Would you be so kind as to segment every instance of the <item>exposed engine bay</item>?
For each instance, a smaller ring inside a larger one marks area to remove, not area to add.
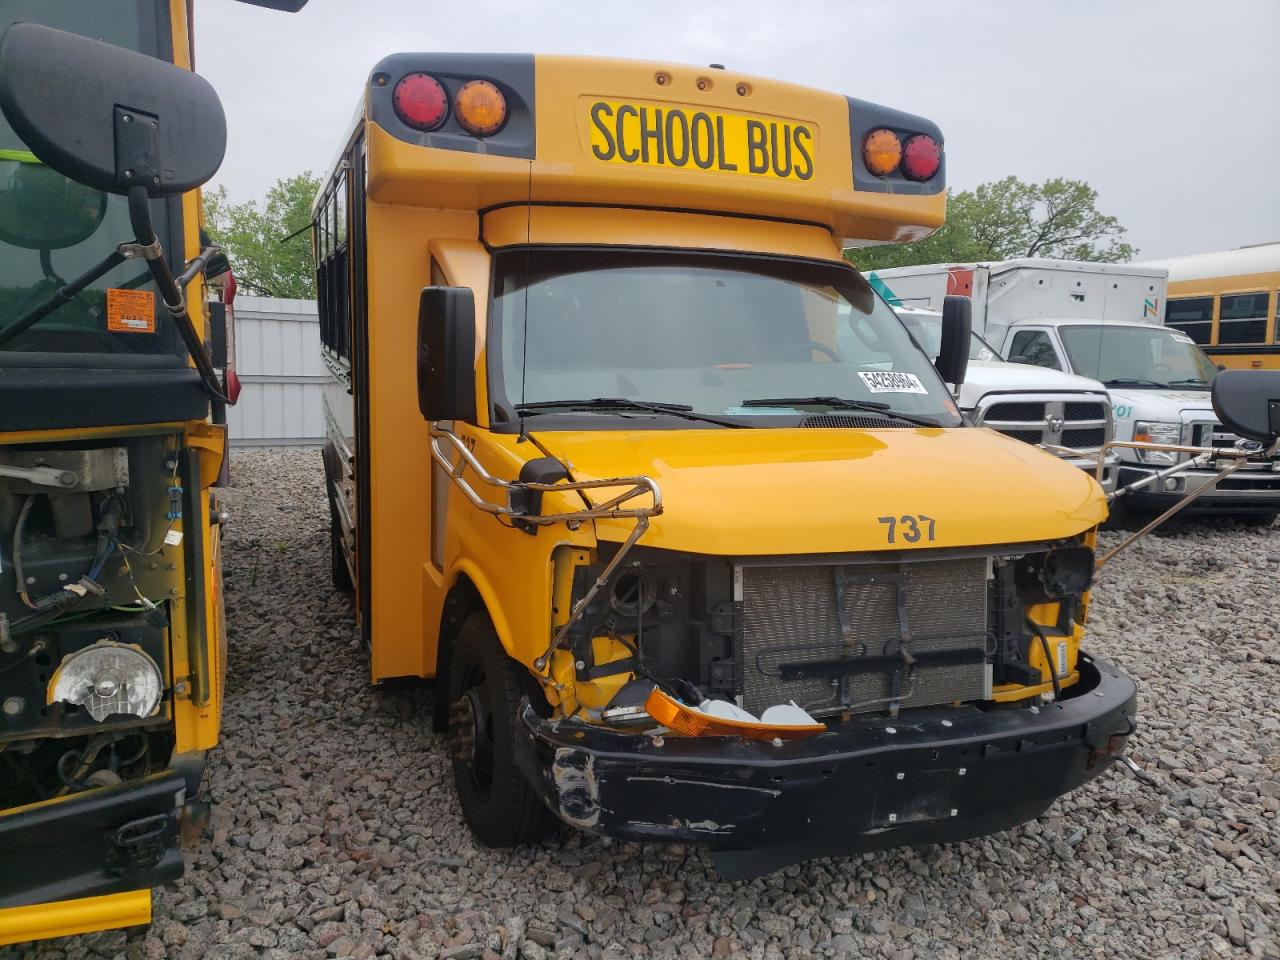
[[[171,705],[174,693],[173,602],[186,595],[183,541],[184,490],[199,479],[188,476],[195,458],[185,458],[180,434],[157,433],[67,444],[0,448],[0,808],[29,803],[143,776],[167,765],[173,748]]]

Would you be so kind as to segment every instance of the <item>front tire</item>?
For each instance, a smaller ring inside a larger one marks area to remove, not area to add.
[[[331,493],[330,506],[331,521],[330,530],[331,581],[336,590],[345,594],[350,594],[354,592],[354,586],[341,541],[342,531],[336,508],[333,503]]]
[[[522,698],[527,695],[539,696],[526,669],[506,654],[487,615],[475,612],[464,623],[450,661],[448,681],[449,711],[449,738],[455,787],[466,822],[478,840],[490,847],[510,847],[542,840],[553,828],[555,820],[516,766],[514,751],[518,710]]]

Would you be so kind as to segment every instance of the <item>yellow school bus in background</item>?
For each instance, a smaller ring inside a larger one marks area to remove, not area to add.
[[[206,752],[218,743],[226,643],[221,590],[221,513],[213,487],[225,455],[225,404],[235,399],[209,353],[208,281],[227,274],[227,261],[201,242],[199,186],[219,167],[226,141],[222,109],[210,86],[192,73],[190,5],[182,0],[11,0],[0,7],[0,517],[0,944],[150,922],[152,887],[182,875],[179,822],[195,808]],[[268,2],[259,5],[297,9],[301,2]]]
[[[1083,648],[1095,529],[1108,510],[1095,479],[1042,451],[962,421],[949,387],[962,381],[969,337],[964,300],[947,305],[945,345],[935,367],[843,253],[844,244],[923,238],[945,220],[944,140],[934,123],[887,107],[722,68],[542,55],[394,54],[373,68],[356,119],[314,204],[321,325],[327,367],[325,471],[332,509],[334,582],[354,590],[359,633],[370,652],[370,679],[436,678],[435,723],[448,734],[460,810],[479,840],[496,847],[538,840],[556,821],[621,838],[708,844],[722,873],[745,878],[808,857],[981,835],[1031,818],[1116,759],[1135,727],[1135,684]]]
[[[1280,241],[1242,247],[1227,251],[1151,261],[1145,265],[1168,268],[1169,276],[1166,323],[1190,336],[1215,363],[1227,368],[1280,370]]]

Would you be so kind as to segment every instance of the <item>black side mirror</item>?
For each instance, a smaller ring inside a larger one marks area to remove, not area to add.
[[[944,301],[939,355],[935,361],[935,367],[943,380],[958,389],[964,381],[967,370],[972,333],[972,305],[969,298],[961,296],[947,296]]]
[[[123,194],[140,187],[151,197],[169,196],[190,190],[208,181],[218,169],[225,151],[226,131],[223,108],[211,85],[198,75],[152,57],[96,40],[33,23],[14,23],[0,39],[0,107],[14,131],[44,164],[74,181],[108,193]]]
[[[1262,370],[1227,370],[1217,374],[1212,387],[1212,404],[1215,414],[1228,429],[1242,437],[1270,446],[1280,437],[1280,371]]]
[[[434,286],[423,288],[420,299],[417,345],[417,380],[419,408],[426,421],[457,420],[472,424],[476,422],[475,359],[475,317],[474,294],[470,288]]]

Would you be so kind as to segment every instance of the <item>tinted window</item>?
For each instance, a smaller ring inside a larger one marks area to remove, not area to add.
[[[1009,359],[1015,362],[1023,362],[1053,369],[1061,369],[1061,364],[1048,334],[1043,331],[1020,331],[1014,336],[1009,353]]]
[[[1223,344],[1260,343],[1266,340],[1268,296],[1266,292],[1226,295],[1221,296],[1219,335],[1218,342]]]
[[[1167,305],[1166,322],[1168,326],[1181,330],[1199,344],[1210,344],[1212,331],[1213,297],[1196,297],[1193,298],[1170,299]]]
[[[1116,325],[1071,325],[1062,327],[1059,332],[1075,373],[1099,380],[1108,385],[1124,385],[1158,387],[1186,387],[1209,386],[1217,371],[1213,364],[1184,334],[1159,327]]]
[[[0,335],[32,307],[101,260],[121,242],[133,239],[125,199],[80,187],[41,164],[0,115]],[[184,352],[177,331],[154,295],[150,317],[134,316],[132,308],[109,324],[106,301],[107,288],[130,288],[155,293],[147,269],[134,259],[115,268],[68,303],[0,347],[16,355],[33,352],[122,353],[148,354]],[[13,22],[27,21],[45,24],[153,55],[160,54],[159,15],[153,3],[139,0],[6,0],[0,7],[0,34]],[[166,202],[154,201],[151,213],[160,239],[168,248],[170,235]],[[180,261],[181,251],[167,250],[171,261]]]

